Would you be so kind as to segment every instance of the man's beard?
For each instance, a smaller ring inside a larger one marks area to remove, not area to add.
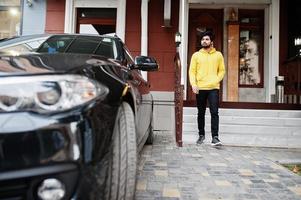
[[[202,45],[202,48],[207,49],[208,49],[212,46],[210,44],[208,45]]]

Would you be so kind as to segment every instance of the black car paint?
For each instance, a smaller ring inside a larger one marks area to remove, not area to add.
[[[83,199],[90,199],[103,196],[108,156],[111,140],[111,136],[118,107],[123,100],[127,100],[134,110],[139,149],[141,149],[147,137],[151,116],[145,115],[152,112],[152,98],[149,92],[149,84],[141,78],[139,71],[122,65],[122,61],[111,60],[100,56],[92,55],[62,54],[30,54],[18,56],[2,56],[0,60],[0,77],[11,76],[32,76],[44,74],[79,74],[99,81],[109,88],[109,93],[103,101],[96,99],[84,105],[62,112],[56,112],[45,114],[28,111],[8,113],[0,113],[0,187],[6,185],[8,193],[17,194],[27,199],[36,198],[34,192],[45,177],[60,177],[67,182],[67,196],[63,199]],[[15,190],[15,181],[19,184],[24,183],[27,189]],[[68,183],[70,179],[74,179],[72,183]],[[55,168],[57,170],[49,170]]]

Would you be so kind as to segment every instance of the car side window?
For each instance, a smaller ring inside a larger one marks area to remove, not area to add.
[[[126,48],[125,47],[124,52],[127,66],[128,65],[134,65],[134,61],[132,57]]]
[[[76,37],[74,36],[53,36],[55,37],[51,37],[45,41],[42,45],[37,51],[37,52],[46,53],[60,53],[65,52],[66,49],[74,39]]]
[[[96,37],[82,36],[75,39],[70,46],[66,51],[68,53],[74,53],[89,54],[93,54],[95,50],[98,46],[101,41],[101,39],[100,37]]]
[[[98,47],[98,48],[95,53],[96,55],[100,55],[108,58],[117,59],[118,54],[116,45],[114,40],[113,39],[104,37],[101,41]]]
[[[41,40],[31,41],[26,43],[26,45],[28,45],[32,50],[36,50],[41,44],[41,43],[45,41],[45,39],[43,39]]]

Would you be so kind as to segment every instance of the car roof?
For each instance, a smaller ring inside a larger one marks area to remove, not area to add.
[[[63,33],[59,34],[50,34],[50,37],[57,36],[70,36],[83,37],[87,36],[94,37],[103,37],[115,39],[120,39],[117,35],[111,36],[113,35],[105,34],[101,35],[93,34],[86,34],[74,33],[72,34]]]
[[[115,39],[120,39],[115,35],[116,36],[109,35],[105,35],[87,34],[67,34],[64,33],[60,34],[37,34],[20,36],[9,38],[4,39],[0,40],[0,48],[5,47],[12,45],[16,45],[20,43],[24,43],[34,40],[38,40],[42,38],[49,38],[55,36],[75,36],[79,37],[84,36],[99,37],[103,37]]]

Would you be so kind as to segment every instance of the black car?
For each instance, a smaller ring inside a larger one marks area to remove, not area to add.
[[[152,143],[152,121],[153,101],[149,90],[150,84],[142,78],[140,70],[145,71],[153,71],[159,69],[156,61],[152,57],[138,56],[133,60],[125,46],[119,38],[110,36],[68,35],[51,35],[38,49],[36,53],[16,55],[0,55],[0,199],[40,199],[44,200],[77,199],[133,199],[135,194],[137,159],[137,153],[146,142]]]

